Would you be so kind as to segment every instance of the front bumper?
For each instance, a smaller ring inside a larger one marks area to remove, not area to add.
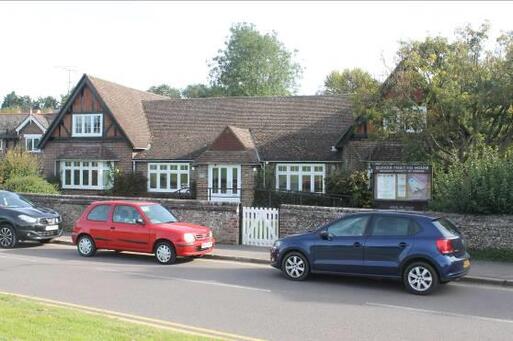
[[[275,267],[275,268],[279,269],[281,268],[279,252],[279,249],[275,247],[272,247],[270,250],[270,260],[271,266]]]
[[[57,230],[45,231],[46,226],[40,225],[33,226],[22,226],[17,228],[17,238],[20,240],[32,240],[36,241],[53,239],[61,236],[63,232],[63,228],[59,225]]]
[[[177,256],[201,256],[206,254],[211,253],[215,245],[215,238],[210,239],[202,240],[189,244],[176,244],[175,247]],[[212,243],[210,247],[201,247],[205,243],[211,243]]]

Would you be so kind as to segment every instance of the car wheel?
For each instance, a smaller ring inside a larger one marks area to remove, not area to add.
[[[78,253],[82,256],[87,257],[91,257],[95,255],[96,251],[96,247],[94,241],[91,237],[87,235],[83,235],[78,239],[77,246]]]
[[[403,274],[403,282],[405,286],[408,291],[414,294],[421,295],[426,295],[431,293],[437,288],[439,284],[439,280],[438,275],[434,268],[428,264],[423,262],[414,262],[408,266],[405,270]]]
[[[4,224],[0,225],[0,247],[3,248],[13,248],[16,246],[17,242],[16,232],[12,226],[7,224]]]
[[[310,268],[309,270],[309,265],[308,261],[305,256],[298,252],[292,252],[285,255],[283,260],[281,269],[286,278],[297,281],[305,280],[309,274]]]
[[[161,264],[171,264],[175,263],[176,259],[176,253],[175,249],[170,243],[165,241],[162,241],[157,243],[155,247],[155,256],[157,261]]]

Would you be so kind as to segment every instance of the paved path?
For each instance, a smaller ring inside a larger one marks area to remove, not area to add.
[[[284,279],[279,272],[265,265],[202,259],[183,261],[171,266],[158,265],[151,256],[125,253],[101,252],[93,258],[80,258],[72,246],[53,244],[24,244],[22,248],[0,251],[0,290],[35,296],[104,309],[258,338],[273,340],[421,340],[447,339],[452,340],[510,340],[513,333],[513,289],[493,286],[482,286],[459,283],[446,284],[433,296],[421,297],[407,294],[397,282],[339,277],[316,276],[305,282],[293,282]]]

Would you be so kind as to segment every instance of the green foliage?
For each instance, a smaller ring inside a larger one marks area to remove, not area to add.
[[[220,97],[224,95],[224,93],[222,89],[218,87],[214,86],[210,86],[202,84],[193,84],[187,86],[182,92],[183,97],[188,98],[197,98],[216,97]]]
[[[367,172],[361,170],[350,173],[345,170],[329,175],[326,179],[326,191],[328,194],[345,195],[351,196],[351,206],[356,207],[372,207],[372,193],[370,189],[370,181]]]
[[[31,175],[27,176],[14,176],[7,179],[3,184],[3,188],[7,190],[15,192],[30,193],[55,194],[59,193],[55,185],[51,184],[41,177],[36,175]]]
[[[469,249],[468,251],[473,259],[478,260],[508,262],[513,262],[513,249],[505,249],[489,248],[487,249]]]
[[[170,86],[166,84],[160,84],[162,85],[152,86],[148,89],[148,92],[172,98],[181,98],[181,93],[179,89],[173,88]]]
[[[113,183],[112,188],[108,191],[110,195],[129,196],[134,196],[146,194],[147,188],[147,178],[143,174],[139,172],[133,173],[125,173],[118,171],[111,172],[113,179]]]
[[[0,183],[4,183],[8,179],[14,177],[40,176],[40,164],[38,158],[34,154],[26,152],[20,148],[16,148],[14,149],[9,149],[5,155],[4,159],[0,161]]]
[[[333,94],[331,95],[344,94],[366,93],[372,93],[377,91],[380,85],[381,84],[367,72],[359,68],[355,68],[353,69],[344,69],[342,72],[336,71],[331,72],[327,77],[324,84],[325,88],[325,94]]]
[[[456,158],[445,171],[441,166],[435,167],[433,201],[429,207],[434,210],[464,213],[497,214],[511,214],[513,210],[513,159],[511,153],[500,153],[497,148],[484,146],[468,155],[467,159],[463,161]]]
[[[13,91],[5,96],[1,106],[2,111],[28,111],[32,108],[33,109],[40,109],[43,111],[51,111],[59,106],[58,100],[51,96],[41,97],[34,100],[29,97],[31,96],[20,96],[15,93],[15,91]]]
[[[221,88],[226,96],[270,96],[289,95],[294,91],[297,80],[300,76],[302,70],[299,64],[293,61],[293,52],[289,51],[278,39],[276,33],[268,34],[261,34],[253,24],[240,23],[231,27],[230,36],[223,50],[219,50],[219,54],[212,60],[210,75],[212,85]]]

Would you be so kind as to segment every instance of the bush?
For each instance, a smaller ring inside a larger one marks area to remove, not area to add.
[[[455,161],[445,170],[435,166],[433,200],[429,207],[435,210],[465,213],[494,214],[513,214],[513,160],[510,155],[501,155],[495,148],[485,147],[471,153],[465,161]]]
[[[344,170],[342,171],[331,175],[326,178],[326,189],[328,194],[347,195],[351,197],[351,207],[372,207],[372,193],[370,189],[370,181],[367,172],[362,170],[350,173]]]
[[[113,175],[113,185],[109,192],[110,195],[128,196],[133,196],[142,195],[146,194],[147,190],[147,178],[143,174],[139,172],[133,173],[125,173],[117,171],[112,173]]]
[[[14,192],[34,193],[55,194],[59,193],[55,185],[51,184],[39,176],[35,175],[31,175],[27,176],[17,176],[11,177],[5,181],[3,185],[5,189]]]
[[[18,148],[7,150],[4,159],[0,163],[0,183],[3,183],[7,180],[13,177],[40,176],[40,165],[39,160],[36,156],[31,153],[26,152]]]

